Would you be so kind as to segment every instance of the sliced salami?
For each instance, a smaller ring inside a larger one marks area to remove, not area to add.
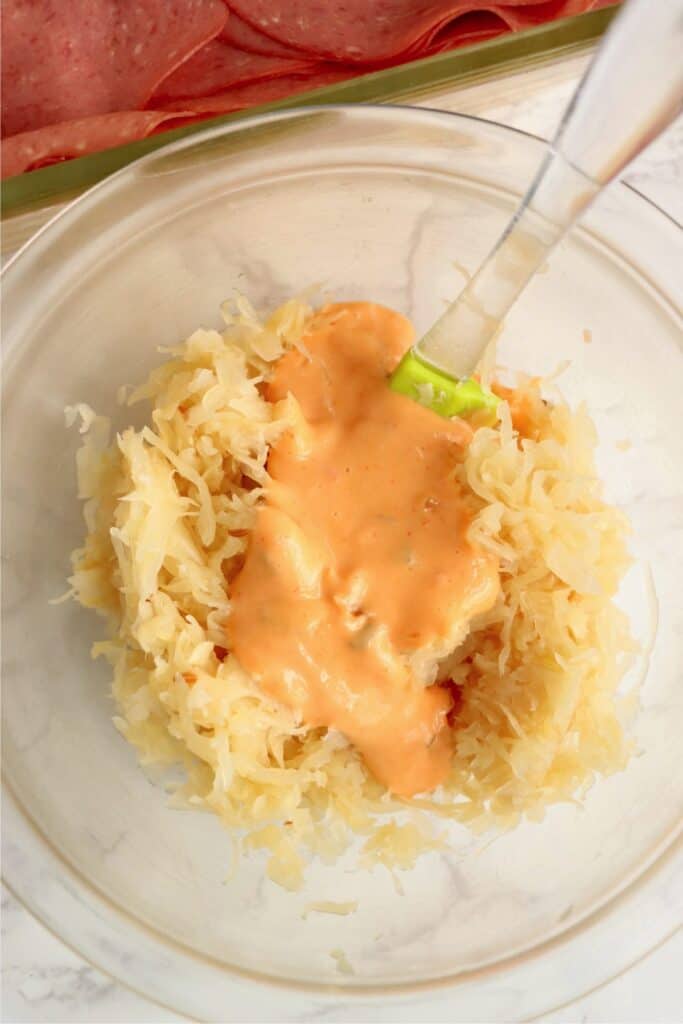
[[[302,51],[276,41],[258,31],[232,11],[219,36],[222,40],[246,51],[267,56],[294,57],[299,57]]]
[[[79,0],[2,0],[2,135],[8,135],[99,114],[143,108],[159,83],[205,43],[219,34],[228,17],[222,0]]]
[[[527,4],[519,8],[492,3],[487,11],[482,10],[463,15],[449,21],[437,31],[430,34],[409,55],[410,59],[446,51],[465,45],[483,41],[509,31],[517,31],[543,24],[560,17],[567,17],[587,11],[585,0],[545,0],[539,3]]]
[[[157,88],[150,101],[149,106],[155,108],[173,101],[206,96],[252,82],[296,74],[304,74],[316,65],[302,53],[296,60],[279,57],[272,57],[247,52],[217,38],[206,44],[163,81]]]
[[[398,64],[603,6],[613,0],[342,0],[334,4],[319,0],[2,0],[3,177],[126,143],[177,125],[246,109],[344,81],[367,71]]]
[[[66,160],[96,152],[143,138],[165,123],[178,121],[179,113],[164,111],[130,111],[106,114],[46,127],[28,132],[24,132],[3,140],[0,150],[1,156],[2,178],[8,177]]]
[[[199,114],[203,117],[216,116],[279,100],[289,96],[337,83],[359,75],[358,69],[336,67],[332,65],[320,65],[303,75],[291,75],[243,85],[212,96],[169,103],[167,108],[168,112],[175,110],[177,117],[183,117],[191,110],[194,116],[190,120],[197,120]]]
[[[437,34],[447,32],[452,22],[455,36],[457,18],[472,12],[488,12],[499,16],[511,30],[529,27],[551,17],[562,17],[586,11],[596,5],[596,0],[460,0],[345,0],[331,5],[323,0],[229,0],[230,8],[257,31],[283,44],[301,49],[325,59],[374,65],[400,61],[402,55],[421,49],[426,52]]]
[[[430,33],[428,44],[421,40],[409,51],[404,55],[406,60],[417,59],[490,39],[510,31],[507,23],[494,13],[487,11],[469,12],[448,23],[443,32]]]

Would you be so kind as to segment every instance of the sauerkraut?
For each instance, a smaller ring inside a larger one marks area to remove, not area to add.
[[[452,771],[447,785],[428,798],[398,800],[382,789],[341,733],[307,726],[260,692],[225,645],[231,582],[241,565],[255,513],[268,481],[269,445],[302,417],[293,397],[271,405],[260,388],[274,362],[291,346],[300,346],[313,310],[303,301],[292,300],[262,322],[244,299],[224,307],[225,330],[196,330],[126,401],[152,405],[147,427],[126,429],[111,440],[109,423],[83,404],[67,410],[68,423],[80,419],[83,442],[77,457],[79,497],[84,501],[85,542],[72,556],[71,589],[78,602],[108,617],[108,635],[92,649],[112,666],[117,729],[136,748],[142,764],[183,765],[184,781],[176,786],[172,801],[213,811],[242,838],[244,847],[269,851],[268,875],[290,889],[301,885],[307,856],[335,859],[355,832],[366,836],[361,861],[406,869],[422,851],[443,844],[430,825],[435,813],[475,828],[514,826],[523,816],[539,820],[548,804],[579,798],[596,776],[623,768],[630,750],[619,720],[616,691],[632,645],[626,620],[613,599],[628,564],[626,520],[603,501],[594,463],[595,433],[585,409],[571,411],[561,399],[545,402],[537,381],[522,381],[500,401],[498,423],[477,430],[459,471],[472,508],[471,538],[500,559],[501,591],[496,607],[475,621],[466,640],[440,668],[439,677],[453,681],[458,703]]]

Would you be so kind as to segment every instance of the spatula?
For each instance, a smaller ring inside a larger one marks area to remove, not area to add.
[[[494,410],[498,400],[472,377],[487,347],[521,292],[555,247],[607,184],[677,116],[683,103],[683,0],[627,0],[576,90],[532,184],[502,236],[457,299],[423,337],[410,349],[390,378],[390,386],[444,416],[465,415],[483,410]]]

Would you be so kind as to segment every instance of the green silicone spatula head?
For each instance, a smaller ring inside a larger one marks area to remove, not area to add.
[[[481,386],[475,379],[469,378],[457,379],[424,359],[420,353],[418,344],[407,352],[390,378],[390,385],[392,389],[413,399],[444,417],[467,416],[481,411],[490,413],[492,420],[498,401],[495,395]]]
[[[676,117],[683,102],[683,0],[627,0],[578,87],[533,182],[508,227],[460,296],[403,359],[389,380],[391,388],[446,416],[493,413],[498,400],[472,377],[486,349],[514,302],[557,244],[607,184]]]

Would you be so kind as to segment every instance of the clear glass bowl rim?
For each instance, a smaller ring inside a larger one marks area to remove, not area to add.
[[[72,904],[61,906],[60,918],[78,920],[84,909],[76,890],[88,901],[90,927],[96,924],[103,938],[113,939],[122,925],[131,929],[131,937],[145,937],[147,947],[160,946],[179,965],[195,962],[216,981],[222,975],[221,996],[217,990],[210,995],[211,1005],[220,1005],[229,987],[244,985],[253,1000],[263,990],[280,999],[289,995],[301,1010],[314,997],[348,998],[360,1011],[362,1002],[377,1006],[377,1000],[423,993],[437,996],[432,1009],[451,1007],[458,990],[498,975],[500,987],[509,986],[516,971],[525,970],[550,954],[566,951],[600,924],[627,914],[631,919],[635,904],[652,906],[683,868],[683,828],[674,831],[653,855],[647,865],[624,887],[567,930],[529,949],[488,966],[434,981],[375,986],[346,984],[340,988],[275,978],[267,973],[256,973],[208,958],[156,931],[109,899],[59,853],[26,809],[19,804],[5,778],[2,783],[4,816],[3,841],[13,829],[22,834],[25,871],[8,872],[3,862],[2,879],[11,894],[57,938],[93,966],[145,998],[176,1013],[191,1012],[189,999],[183,1007],[158,995],[166,979],[157,977],[158,985],[141,976],[136,980],[112,952],[110,956],[95,955],[82,934],[75,937],[55,923],[53,908],[46,909],[30,891],[40,871],[50,863],[64,883],[60,895]],[[82,194],[54,217],[18,250],[3,268],[1,278],[14,269],[38,238],[49,243],[49,234],[59,230],[60,224],[87,215],[89,204],[103,202],[143,165],[150,165],[164,157],[269,122],[293,119],[320,111],[352,112],[367,109],[400,118],[401,113],[413,116],[436,117],[454,127],[459,123],[482,126],[544,146],[546,139],[485,118],[399,104],[336,105],[310,106],[259,115],[231,124],[220,125],[169,144],[128,165]],[[607,975],[585,985],[578,991],[557,993],[554,1001],[533,1010],[525,1019],[557,1009],[617,977],[666,941],[681,925],[668,919],[643,931],[642,940]],[[665,224],[680,231],[681,224],[631,185],[622,182],[616,187],[637,200]],[[211,1014],[205,1010],[197,1019],[207,1019]]]

